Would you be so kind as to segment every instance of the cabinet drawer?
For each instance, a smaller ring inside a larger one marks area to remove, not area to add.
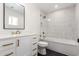
[[[37,45],[39,43],[37,42],[33,42],[32,45]]]
[[[15,48],[14,48],[12,49],[11,49],[0,52],[0,56],[14,56],[15,54]]]
[[[32,49],[38,48],[37,44],[33,45],[32,44]]]
[[[37,50],[33,51],[32,50],[32,55],[35,56],[37,55]]]
[[[9,49],[14,48],[16,44],[15,40],[3,40],[5,41],[0,41],[0,53],[2,50],[6,50]]]
[[[7,40],[0,41],[0,46],[3,45],[10,43],[15,43],[15,40],[13,39],[5,39]]]
[[[33,42],[38,42],[38,38],[35,36],[33,36]]]
[[[37,53],[36,53],[32,56],[37,56]]]

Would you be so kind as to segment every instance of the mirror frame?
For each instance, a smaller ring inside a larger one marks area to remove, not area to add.
[[[24,16],[23,23],[24,21],[23,28],[6,28],[5,25],[5,4],[7,3],[3,3],[3,29],[12,30],[24,30],[25,28],[25,7],[23,5],[19,4],[20,6],[24,7]]]

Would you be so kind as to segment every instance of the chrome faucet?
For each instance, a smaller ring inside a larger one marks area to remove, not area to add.
[[[20,31],[16,31],[16,34],[20,34]]]
[[[43,38],[45,38],[46,37],[45,32],[41,32],[43,33]]]

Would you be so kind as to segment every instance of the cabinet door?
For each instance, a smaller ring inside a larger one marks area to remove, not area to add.
[[[30,37],[23,37],[19,38],[19,42],[18,40],[16,41],[20,43],[16,44],[18,45],[17,48],[17,53],[16,51],[17,56],[31,56],[32,54],[32,38]]]

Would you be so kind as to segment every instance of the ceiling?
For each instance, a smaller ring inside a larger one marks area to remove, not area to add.
[[[73,3],[35,3],[34,5],[38,8],[43,12],[45,13],[49,13],[54,11],[58,9],[69,7],[76,5]]]

